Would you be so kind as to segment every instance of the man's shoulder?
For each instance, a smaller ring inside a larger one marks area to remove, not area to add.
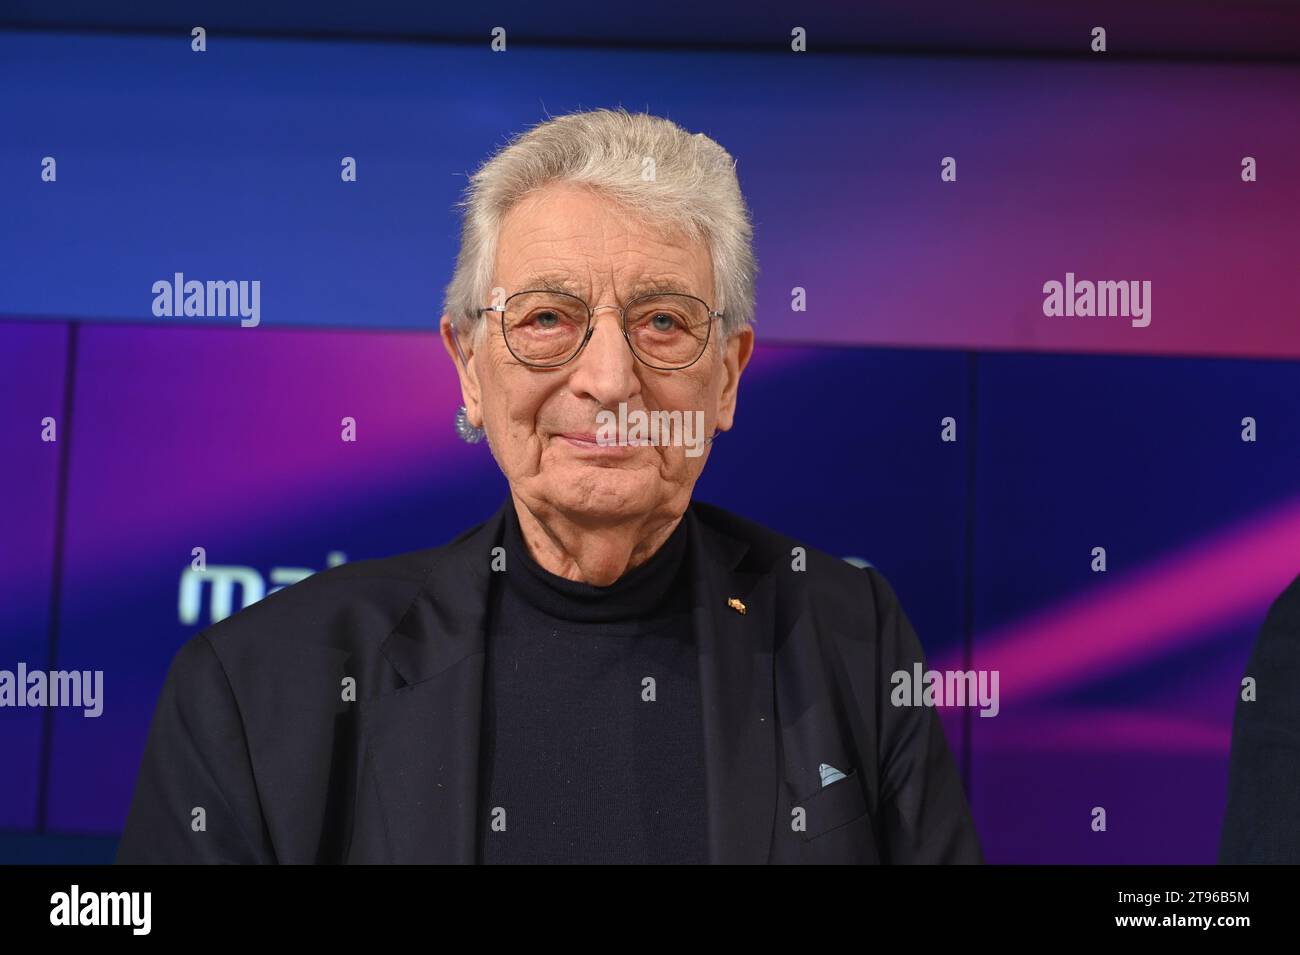
[[[771,575],[801,592],[825,595],[834,594],[857,599],[867,598],[872,606],[889,605],[897,601],[894,591],[882,573],[872,565],[859,566],[796,537],[759,523],[716,505],[695,500],[693,506],[702,526],[733,540],[743,542],[747,549],[741,567],[754,573]]]
[[[446,544],[379,557],[354,561],[328,568],[269,594],[253,604],[205,629],[197,636],[210,642],[219,657],[256,657],[262,659],[326,647],[357,653],[374,653],[407,613],[432,576],[455,555],[457,546],[483,528],[487,521],[467,529]]]
[[[789,652],[825,653],[827,647],[834,646],[839,666],[872,659],[870,655],[882,654],[891,659],[908,660],[921,658],[920,643],[891,583],[879,569],[870,565],[860,566],[789,535],[712,505],[700,504],[696,509],[701,525],[729,539],[748,545],[736,571],[763,579],[771,589],[776,628]]]

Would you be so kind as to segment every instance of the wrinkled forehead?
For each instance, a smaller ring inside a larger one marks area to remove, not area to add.
[[[707,301],[713,298],[713,275],[708,247],[700,240],[689,237],[681,227],[647,222],[610,199],[588,190],[556,185],[520,200],[503,218],[496,251],[494,281],[509,293],[529,289],[565,292],[588,300],[596,291],[611,291],[628,300],[639,295],[672,292],[694,295]]]
[[[519,277],[508,291],[537,290],[566,293],[588,301],[592,293],[592,283],[589,279],[564,270],[528,271]],[[709,289],[696,289],[693,283],[666,276],[638,274],[618,277],[617,294],[628,300],[647,295],[672,293],[685,294],[707,299]]]

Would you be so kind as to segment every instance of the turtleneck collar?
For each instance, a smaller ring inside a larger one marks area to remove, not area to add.
[[[608,586],[597,586],[560,577],[543,568],[531,557],[523,538],[512,498],[505,507],[504,540],[508,570],[503,576],[510,589],[538,610],[559,619],[580,622],[609,622],[645,619],[661,615],[665,610],[682,607],[687,601],[686,589],[690,579],[686,566],[688,552],[689,522],[687,514],[655,554]]]

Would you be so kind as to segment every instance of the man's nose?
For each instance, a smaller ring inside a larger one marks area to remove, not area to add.
[[[620,314],[615,306],[601,306],[594,310],[588,341],[575,362],[575,367],[569,381],[570,389],[580,396],[589,395],[603,407],[608,407],[627,400],[639,391],[640,385],[635,366],[636,360],[623,337]]]

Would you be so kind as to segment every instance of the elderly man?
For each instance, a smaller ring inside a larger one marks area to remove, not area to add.
[[[118,862],[981,862],[965,794],[934,710],[890,705],[890,676],[923,660],[919,642],[885,578],[691,498],[716,433],[732,428],[740,380],[753,350],[754,266],[750,220],[729,155],[716,142],[657,117],[602,110],[554,118],[516,138],[472,177],[459,255],[440,334],[459,376],[464,403],[455,417],[462,438],[486,441],[510,488],[498,513],[444,547],[333,568],[277,593],[197,635],[175,657],[152,728]]]

